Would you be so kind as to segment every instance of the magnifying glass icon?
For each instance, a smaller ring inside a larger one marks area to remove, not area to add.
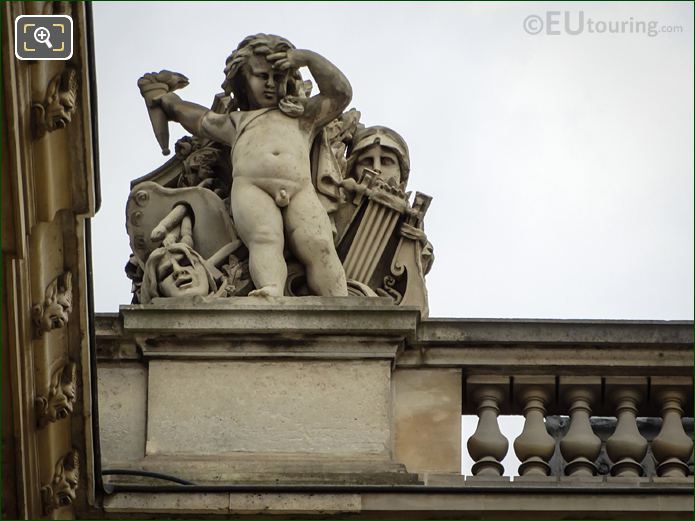
[[[44,26],[40,26],[35,29],[34,33],[34,37],[37,42],[45,44],[50,50],[53,47],[50,41],[50,33]]]

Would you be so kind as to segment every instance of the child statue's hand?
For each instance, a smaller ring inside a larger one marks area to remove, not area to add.
[[[286,71],[289,69],[298,69],[304,66],[307,66],[310,60],[310,55],[309,51],[297,49],[290,49],[286,51],[270,54],[265,57],[272,65],[275,70]]]

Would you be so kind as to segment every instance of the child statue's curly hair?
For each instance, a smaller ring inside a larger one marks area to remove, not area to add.
[[[225,79],[221,86],[224,90],[226,96],[233,96],[227,111],[240,110],[249,110],[246,81],[244,77],[243,71],[249,60],[254,55],[267,56],[271,54],[295,49],[294,45],[285,38],[275,35],[261,33],[247,37],[242,40],[235,51],[226,59],[225,74]],[[303,80],[298,70],[291,69],[284,84],[279,86],[280,101],[279,106],[280,110],[290,116],[296,117],[303,113],[303,106],[294,101],[298,98],[307,96],[307,84]]]

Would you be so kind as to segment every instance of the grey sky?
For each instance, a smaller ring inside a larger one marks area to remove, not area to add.
[[[333,61],[350,78],[354,93],[353,106],[361,111],[364,124],[390,126],[402,134],[410,146],[412,169],[408,187],[434,196],[425,226],[437,258],[428,279],[431,316],[487,317],[693,319],[693,4],[587,4],[339,3],[142,3],[96,2],[94,7],[103,205],[93,225],[96,311],[113,311],[130,300],[130,285],[122,270],[129,253],[123,215],[130,182],[164,163],[135,82],[142,73],[166,68],[186,74],[191,82],[180,96],[208,106],[219,90],[225,58],[244,36],[259,32],[282,34],[299,47],[317,51]],[[683,27],[681,32],[656,34],[527,35],[522,24],[530,14],[545,16],[547,11],[568,11],[575,24],[580,11],[595,21],[650,21]],[[178,125],[171,124],[171,144],[185,133]]]

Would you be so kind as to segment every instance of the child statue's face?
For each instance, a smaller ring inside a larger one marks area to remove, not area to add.
[[[272,66],[263,56],[253,55],[244,69],[244,75],[246,79],[247,87],[247,93],[250,109],[273,107],[277,106],[280,98],[279,93],[279,86],[286,81],[287,74],[282,72],[275,71]]]
[[[165,297],[199,296],[206,296],[209,292],[209,285],[206,271],[203,265],[195,259],[190,258],[183,253],[169,253],[164,256],[157,267],[157,278],[159,282],[159,290],[161,295]]]

